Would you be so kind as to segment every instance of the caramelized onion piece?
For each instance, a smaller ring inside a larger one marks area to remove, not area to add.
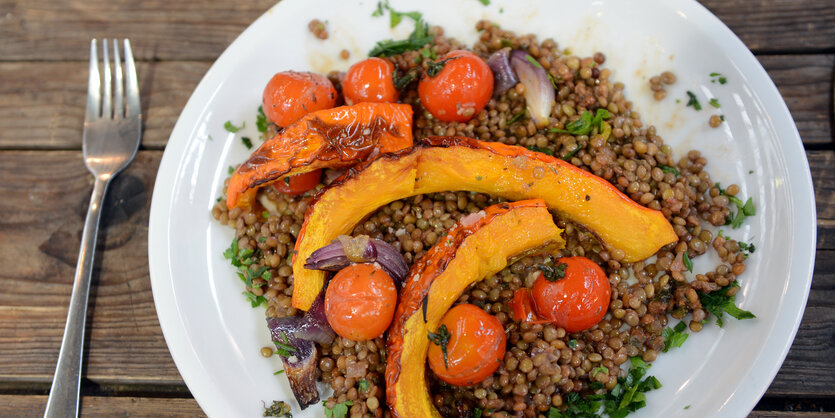
[[[338,271],[353,263],[377,263],[398,283],[408,274],[408,265],[398,250],[391,245],[382,240],[370,238],[364,234],[353,238],[345,236],[340,236],[330,244],[315,251],[311,255],[305,262],[305,268],[313,270]]]

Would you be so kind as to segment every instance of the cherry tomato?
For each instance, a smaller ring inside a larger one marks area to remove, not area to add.
[[[272,183],[273,188],[282,193],[294,196],[301,194],[316,187],[320,181],[322,170],[318,169],[305,173],[299,174],[294,176],[286,177]]]
[[[394,65],[389,60],[373,57],[356,63],[349,68],[342,83],[342,88],[345,102],[350,105],[361,102],[394,102],[398,99],[399,93],[395,87],[393,80]]]
[[[484,60],[472,52],[457,50],[448,53],[430,67],[419,83],[418,88],[419,97],[422,104],[435,118],[447,122],[466,122],[481,111],[492,96],[494,83],[494,75]],[[440,71],[433,75],[436,67],[442,65]]]
[[[393,280],[383,269],[370,264],[354,264],[339,271],[331,280],[327,288],[325,298],[325,312],[327,320],[335,332],[341,336],[355,341],[368,340],[381,336],[389,326],[393,318],[397,300],[397,293]]]
[[[532,308],[532,297],[528,288],[520,288],[515,291],[512,299],[509,304],[513,314],[513,319],[518,321],[529,322],[535,324],[541,324],[550,323],[551,321],[547,319],[540,318]]]
[[[506,348],[505,330],[498,319],[472,304],[460,304],[449,310],[441,320],[439,327],[445,326],[449,334],[449,339],[446,346],[447,350],[447,360],[445,364],[442,347],[431,342],[428,352],[428,359],[430,367],[439,378],[450,384],[461,386],[467,386],[480,382],[494,373],[503,361]]]
[[[331,108],[335,106],[337,93],[332,83],[324,76],[315,73],[286,71],[275,74],[266,86],[263,95],[263,109],[267,118],[280,127],[286,127],[308,113],[313,111]]]
[[[557,259],[556,267],[560,264],[565,264],[564,277],[551,280],[541,273],[532,286],[531,293],[533,297],[533,308],[541,316],[550,320],[556,325],[563,328],[569,332],[577,332],[590,328],[599,322],[605,315],[610,303],[611,289],[607,276],[601,267],[586,257],[568,257]]]

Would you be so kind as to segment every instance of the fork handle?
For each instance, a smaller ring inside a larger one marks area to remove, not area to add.
[[[102,206],[109,181],[96,177],[83,230],[80,249],[75,273],[67,318],[56,368],[44,415],[45,418],[78,416],[80,385],[86,317],[91,278]]]

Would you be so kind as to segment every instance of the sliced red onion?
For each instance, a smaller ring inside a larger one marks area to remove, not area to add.
[[[326,320],[324,309],[324,291],[314,302],[310,309],[302,316],[295,316],[280,318],[267,318],[267,323],[273,341],[283,354],[290,354],[280,356],[293,393],[302,409],[318,401],[319,394],[315,384],[318,361],[318,354],[314,342],[329,344],[334,340],[335,334]]]
[[[511,53],[510,64],[511,66],[525,87],[525,97],[528,110],[537,127],[542,128],[549,124],[549,119],[555,100],[555,90],[546,72],[538,62],[523,51],[519,50],[515,50]]]
[[[395,281],[400,282],[408,274],[408,265],[398,250],[384,241],[362,235],[354,238],[341,236],[330,244],[315,251],[311,255],[306,261],[304,268],[329,271],[338,271],[353,263],[378,263]]]
[[[490,55],[487,61],[488,66],[490,67],[494,75],[494,96],[499,96],[511,88],[515,87],[519,80],[511,67],[509,57],[510,48],[503,48]]]
[[[284,318],[267,318],[267,322],[274,343],[289,355],[281,357],[286,375],[293,393],[301,408],[304,409],[308,406],[318,402],[319,394],[316,385],[316,374],[318,362],[318,352],[313,341],[302,339],[295,336],[294,332],[302,321],[301,317],[295,316]],[[286,346],[293,347],[287,350]]]

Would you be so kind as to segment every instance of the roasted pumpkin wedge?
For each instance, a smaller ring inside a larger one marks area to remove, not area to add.
[[[412,109],[410,105],[393,103],[361,103],[354,105],[322,110],[309,113],[260,146],[234,173],[227,188],[227,206],[231,209],[237,206],[246,206],[251,203],[256,188],[281,179],[323,168],[340,168],[349,167],[378,155],[408,148],[413,145],[412,126]]]
[[[482,211],[462,218],[444,237],[413,265],[404,283],[394,320],[388,334],[386,376],[387,402],[393,414],[400,417],[417,417],[440,416],[432,404],[425,377],[427,353],[429,345],[428,332],[435,332],[444,315],[467,287],[471,284],[499,272],[515,259],[531,253],[555,251],[563,247],[562,230],[556,226],[543,200],[536,199],[494,205]]]
[[[304,269],[305,261],[313,251],[326,245],[339,235],[349,233],[358,222],[379,207],[392,201],[419,194],[463,190],[485,193],[513,200],[543,198],[548,208],[582,225],[597,236],[608,248],[623,250],[625,262],[640,261],[652,255],[663,246],[678,241],[675,232],[661,212],[648,209],[631,200],[606,181],[557,158],[518,147],[460,137],[431,137],[411,149],[385,156],[353,168],[329,188],[320,193],[309,208],[295,247],[293,263],[294,283],[293,306],[306,311],[324,286],[324,272]]]

